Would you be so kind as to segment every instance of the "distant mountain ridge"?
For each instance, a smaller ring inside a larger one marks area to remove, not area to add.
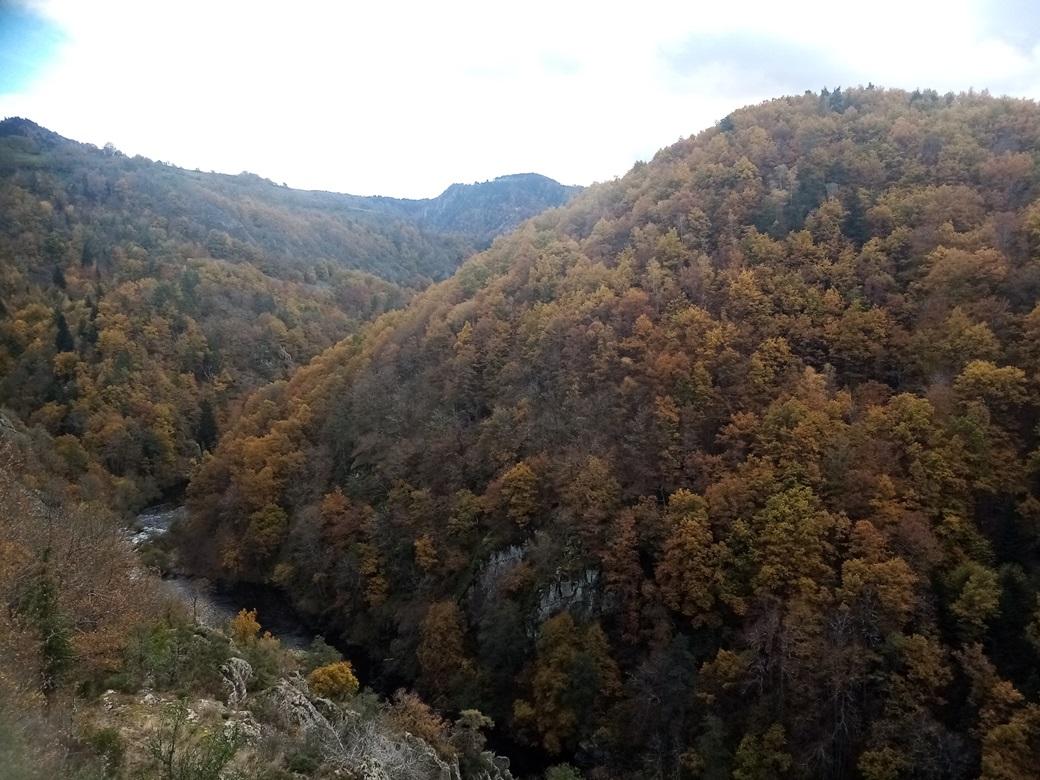
[[[357,195],[327,191],[294,189],[246,171],[237,175],[191,170],[138,156],[129,158],[108,144],[103,149],[73,141],[26,118],[14,117],[0,121],[0,138],[7,142],[0,150],[0,177],[20,169],[38,167],[40,162],[32,158],[40,153],[77,150],[122,160],[138,169],[161,175],[174,187],[185,185],[201,187],[209,193],[236,199],[261,198],[266,205],[293,210],[321,211],[328,217],[372,222],[380,217],[403,221],[428,234],[450,234],[451,238],[431,238],[434,244],[450,244],[460,237],[467,247],[436,247],[435,256],[445,250],[453,257],[446,262],[438,257],[434,267],[425,264],[414,270],[433,279],[446,277],[473,248],[485,248],[496,235],[507,231],[541,211],[566,204],[582,187],[565,185],[536,173],[507,174],[489,181],[466,184],[454,183],[434,198],[418,199]],[[234,239],[247,242],[255,232],[235,213],[202,213],[192,215],[196,222],[212,223],[211,228],[226,231]],[[396,281],[404,280],[399,273],[386,274],[364,257],[347,258],[347,265]],[[294,248],[294,254],[325,256],[311,241]],[[174,205],[192,205],[182,201]]]
[[[560,203],[574,190],[530,173],[473,185],[454,185],[438,198],[414,200],[295,190],[251,174],[230,175],[193,171],[67,139],[29,120],[14,117],[0,122],[0,402],[27,421],[87,448],[102,484],[119,484],[124,506],[141,505],[182,484],[202,450],[212,445],[220,428],[234,418],[237,400],[262,385],[287,378],[295,368],[386,312],[403,306],[415,292],[451,275],[468,256],[529,215]],[[120,386],[118,397],[105,388]]]
[[[437,230],[479,236],[482,244],[489,243],[494,236],[507,231],[532,215],[551,207],[562,206],[583,189],[578,186],[567,186],[538,173],[521,173],[497,177],[493,180],[469,184],[454,183],[434,199],[412,202],[418,207],[414,213],[421,225]]]

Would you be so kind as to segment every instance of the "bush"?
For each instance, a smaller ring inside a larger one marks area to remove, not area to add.
[[[328,644],[321,635],[317,635],[312,641],[307,651],[304,661],[304,668],[308,674],[312,672],[319,667],[328,665],[343,660],[342,654],[333,647]]]
[[[308,683],[313,693],[329,699],[340,700],[355,694],[359,688],[359,682],[349,661],[340,661],[322,666],[312,671],[308,677]]]
[[[580,772],[570,764],[559,764],[547,769],[545,773],[545,780],[583,780]]]
[[[310,775],[319,768],[322,762],[320,755],[315,750],[306,748],[294,751],[288,754],[286,758],[286,767],[289,771],[306,775]]]
[[[87,746],[101,759],[104,769],[105,776],[117,776],[125,755],[125,746],[120,732],[116,728],[107,727],[95,731],[88,735],[84,741]]]
[[[450,759],[456,757],[456,750],[450,741],[450,724],[414,693],[401,689],[395,694],[393,704],[388,713],[391,724],[399,731],[409,733],[419,737],[431,745],[442,758]]]
[[[229,632],[235,643],[241,647],[245,647],[255,643],[258,639],[261,626],[257,618],[257,609],[249,610],[242,609],[229,623]]]
[[[147,685],[162,690],[202,691],[216,693],[222,690],[220,667],[231,654],[226,640],[218,634],[189,626],[166,621],[138,627],[130,636],[125,653],[125,671],[110,682],[120,690],[134,691]]]
[[[244,647],[242,653],[244,657],[250,664],[253,670],[255,685],[258,689],[267,688],[283,673],[286,661],[286,653],[282,650],[280,641],[266,631],[262,636]]]
[[[242,741],[237,729],[208,731],[191,723],[188,717],[188,708],[184,702],[178,702],[165,708],[160,726],[149,742],[149,750],[161,780],[220,780],[224,770],[234,757]]]

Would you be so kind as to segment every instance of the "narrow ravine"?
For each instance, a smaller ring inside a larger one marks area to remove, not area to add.
[[[351,661],[364,683],[383,698],[389,698],[407,682],[386,674],[364,649],[345,645],[336,635],[326,636],[314,626],[308,624],[293,608],[288,598],[276,588],[253,585],[241,585],[231,588],[215,586],[204,579],[190,576],[175,565],[164,567],[162,584],[194,617],[199,624],[222,630],[239,611],[256,609],[261,626],[278,638],[285,647],[304,650],[319,635]],[[186,507],[174,504],[164,504],[143,510],[136,518],[132,526],[131,544],[142,553],[142,561],[146,563],[149,548],[156,545],[187,513]],[[539,776],[552,762],[547,754],[517,741],[501,723],[487,733],[488,745],[496,754],[509,757],[515,777]]]
[[[301,649],[309,646],[318,633],[307,626],[296,613],[283,595],[274,588],[257,586],[220,587],[200,578],[189,576],[174,565],[164,569],[162,583],[169,593],[181,602],[198,623],[213,628],[223,628],[242,609],[256,609],[263,628],[279,638],[284,646]],[[161,505],[143,510],[136,518],[132,528],[131,544],[143,554],[149,546],[159,542],[186,513],[186,507],[173,505]]]

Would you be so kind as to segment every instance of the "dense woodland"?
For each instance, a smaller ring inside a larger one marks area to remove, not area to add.
[[[1037,414],[1040,409],[1040,107],[1027,101],[867,88],[784,98],[742,110],[510,234],[400,310],[257,392],[192,478],[186,551],[199,571],[227,581],[274,583],[335,636],[381,660],[385,677],[413,682],[427,700],[448,712],[476,706],[531,749],[571,761],[596,778],[953,777],[1030,778],[1040,764],[1040,498]]]
[[[530,215],[564,201],[573,191],[540,176],[509,177],[479,185],[455,185],[438,200],[408,201],[290,190],[250,175],[231,176],[194,172],[69,141],[28,121],[11,118],[0,123],[0,403],[53,434],[67,462],[66,473],[91,498],[110,495],[118,508],[137,507],[182,487],[203,451],[212,448],[245,394],[269,382],[289,376],[294,368],[352,333],[375,315],[403,305],[418,290],[450,274],[477,245]],[[472,219],[474,209],[485,215],[484,224]]]

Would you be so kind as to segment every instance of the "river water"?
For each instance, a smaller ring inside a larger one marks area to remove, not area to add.
[[[274,589],[254,586],[218,587],[203,579],[188,576],[174,567],[163,575],[162,584],[169,594],[182,603],[198,623],[213,628],[223,628],[241,610],[257,609],[257,618],[263,629],[278,637],[284,646],[301,649],[308,646],[317,634],[306,626],[294,612],[283,596]],[[130,542],[138,551],[150,544],[158,543],[170,530],[172,526],[186,516],[186,509],[182,506],[163,505],[144,510],[136,518],[131,530]]]

